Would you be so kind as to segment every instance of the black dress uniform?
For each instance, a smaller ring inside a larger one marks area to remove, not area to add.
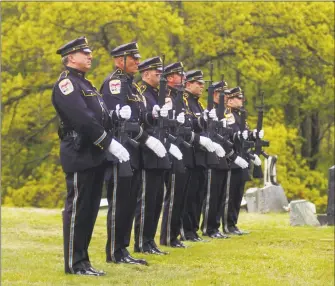
[[[106,255],[107,262],[117,262],[140,264],[147,264],[144,260],[133,259],[126,248],[129,246],[132,226],[135,212],[137,196],[141,187],[141,156],[139,147],[133,140],[144,143],[148,137],[138,123],[145,114],[145,103],[142,97],[138,93],[137,87],[133,82],[133,75],[125,74],[122,69],[116,68],[104,81],[100,90],[112,117],[114,118],[117,104],[121,108],[125,105],[129,105],[132,111],[131,118],[128,122],[136,127],[133,132],[129,132],[131,139],[122,142],[130,155],[130,161],[133,172],[132,176],[123,176],[118,168],[118,162],[116,162],[110,167],[106,173],[107,187],[107,197],[109,205],[107,220],[107,232]],[[137,43],[133,42],[119,46],[112,50],[111,55],[114,57],[129,55],[136,58],[140,58]]]
[[[135,244],[134,248],[135,252],[140,252],[152,254],[166,254],[166,252],[159,250],[154,240],[162,207],[164,192],[164,171],[170,169],[170,163],[168,157],[159,158],[152,150],[145,146],[141,146],[143,163],[142,176],[142,187],[138,197],[135,218]],[[163,131],[159,131],[158,120],[151,120],[149,115],[155,105],[158,105],[158,89],[152,86],[143,80],[140,88],[141,94],[144,98],[146,102],[147,115],[144,119],[143,125],[148,134],[159,139],[158,133]],[[155,70],[158,72],[162,72],[162,61],[160,57],[153,57],[155,58],[150,58],[140,63],[138,68],[141,73],[147,70]]]
[[[182,166],[172,157],[172,167],[169,171],[165,173],[165,177],[166,191],[164,199],[163,215],[162,218],[160,240],[160,244],[173,247],[185,247],[182,242],[178,238],[182,220],[186,195],[187,175],[185,165],[189,166],[187,152],[193,152],[193,149],[182,144],[177,144],[183,155],[183,162]],[[178,99],[178,93],[183,91],[178,89],[183,87],[176,88],[168,86],[166,95],[167,101],[171,101],[171,111],[169,114],[169,118],[173,119],[173,113],[176,109],[176,101],[180,99],[182,106],[184,106],[182,97]],[[166,77],[175,73],[177,73],[183,76],[183,64],[180,62],[176,62],[165,67],[164,74]],[[183,134],[184,139],[190,144],[194,142],[190,142],[192,137],[191,134]]]
[[[64,171],[66,175],[67,195],[63,217],[65,272],[74,274],[89,275],[102,275],[105,273],[94,270],[91,266],[88,253],[88,249],[99,208],[103,183],[104,164],[106,157],[106,151],[112,140],[111,134],[106,131],[110,128],[107,108],[99,93],[90,81],[85,78],[85,73],[74,68],[66,67],[66,71],[62,72],[53,89],[52,102],[62,123],[58,133],[61,139],[60,152],[60,160]],[[61,47],[57,52],[63,56],[80,51],[91,53],[85,37],[81,37]]]
[[[230,169],[227,175],[227,183],[225,195],[223,199],[224,201],[222,212],[223,231],[228,234],[236,234],[240,235],[243,234],[237,227],[238,218],[240,210],[241,202],[243,197],[245,184],[246,182],[243,178],[243,172],[242,168],[235,164],[231,159]],[[240,154],[241,145],[237,133],[244,131],[240,129],[240,125],[241,121],[240,112],[238,109],[229,109],[227,108],[225,116],[227,120],[227,124],[233,131],[233,135],[231,139],[234,143],[234,150],[236,154]],[[242,91],[240,87],[236,87],[229,90],[225,91],[227,98],[240,97],[243,101],[243,96]],[[242,158],[248,161],[249,161],[249,158]]]
[[[185,210],[182,221],[181,234],[181,238],[184,240],[199,241],[203,240],[196,234],[199,229],[200,219],[202,207],[207,181],[207,152],[199,144],[195,144],[193,150],[193,160],[194,164],[189,166],[188,170],[187,191],[187,196],[185,202]],[[203,113],[204,109],[199,101],[199,97],[186,90],[184,93],[184,97],[186,108],[186,116],[192,127],[195,132],[203,136],[207,135],[203,132],[206,128]],[[204,82],[202,72],[197,70],[198,71],[191,71],[186,73],[186,81],[195,81]]]
[[[213,238],[226,238],[229,237],[219,232],[220,224],[220,214],[226,188],[227,175],[229,168],[227,160],[228,154],[230,157],[233,153],[231,151],[232,147],[226,146],[221,142],[213,140],[222,146],[226,152],[226,156],[222,158],[219,158],[219,164],[215,166],[208,170],[209,174],[208,181],[208,189],[207,187],[202,211],[203,215],[203,220],[201,226],[202,231],[203,235],[207,235]],[[223,81],[219,82],[213,83],[214,91],[219,92],[224,89],[227,89],[227,83]],[[227,137],[223,132],[222,123],[220,120],[217,124],[218,126],[215,131],[224,138]],[[218,104],[214,102],[214,106],[218,111]],[[223,113],[222,115],[218,115],[219,120],[223,118]]]

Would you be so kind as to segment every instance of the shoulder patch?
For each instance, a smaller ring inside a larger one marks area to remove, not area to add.
[[[121,90],[121,81],[118,79],[114,79],[115,80],[111,80],[109,83],[110,92],[113,94],[119,94]]]
[[[59,88],[64,95],[67,95],[74,91],[74,88],[72,83],[70,79],[66,78],[59,82],[58,87],[59,85]]]

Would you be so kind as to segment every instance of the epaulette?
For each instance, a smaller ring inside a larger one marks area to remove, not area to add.
[[[117,69],[111,74],[109,79],[111,79],[113,77],[118,77],[118,78],[123,75],[124,75],[123,71],[121,69]]]
[[[62,78],[66,78],[68,76],[69,72],[70,71],[67,70],[63,71],[60,75],[58,79],[59,80]]]

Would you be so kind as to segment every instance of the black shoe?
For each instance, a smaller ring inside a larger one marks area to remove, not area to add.
[[[235,230],[239,232],[243,235],[249,234],[250,232],[249,231],[241,230],[236,226],[235,225]]]
[[[79,269],[75,270],[73,274],[78,275],[96,276],[104,276],[106,273],[102,271],[98,271],[91,267],[87,268]]]
[[[228,227],[229,234],[236,235],[237,235],[241,236],[242,234],[240,231],[235,229],[235,227]]]
[[[215,233],[211,234],[210,233],[209,237],[215,239],[222,239],[226,237],[224,237],[218,232]]]
[[[174,248],[186,248],[186,246],[181,242],[174,242],[176,243],[171,243],[170,246]]]
[[[218,235],[219,235],[224,239],[226,239],[231,238],[229,236],[223,233],[219,232],[218,231]]]
[[[149,243],[154,253],[152,254],[162,255],[166,255],[170,253],[163,251],[159,249],[154,241],[150,241]]]
[[[127,255],[116,261],[114,262],[117,263],[133,264],[136,265],[144,265],[148,266],[148,264],[145,260],[141,259],[137,259],[129,255]]]

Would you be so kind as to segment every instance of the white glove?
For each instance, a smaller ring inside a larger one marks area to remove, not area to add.
[[[151,136],[149,136],[145,143],[145,145],[155,153],[158,157],[163,158],[166,154],[166,150],[163,144],[157,139]]]
[[[119,142],[114,139],[113,139],[110,144],[108,148],[108,151],[113,154],[113,155],[119,159],[120,163],[125,162],[129,160],[130,156],[128,152]]]
[[[261,129],[258,134],[258,138],[262,139],[264,136],[264,131],[265,130]],[[253,137],[256,138],[257,138],[257,129],[254,129],[253,132]]]
[[[238,131],[239,136],[243,138],[245,140],[249,139],[248,138],[248,130],[245,130],[241,133],[242,132]]]
[[[160,107],[158,105],[154,105],[152,111],[152,115],[154,118],[158,118],[159,116]]]
[[[207,122],[208,118],[208,111],[206,108],[203,112],[203,117],[206,122]]]
[[[227,126],[227,121],[225,118],[220,120],[222,123],[222,125],[225,129]]]
[[[203,136],[200,136],[200,139],[199,144],[206,148],[209,152],[214,152],[215,150],[215,148],[211,139],[208,138]]]
[[[255,158],[256,159],[252,160],[255,165],[257,166],[261,166],[262,161],[261,160],[257,154],[253,154],[253,155]]]
[[[225,156],[226,152],[225,151],[222,147],[222,146],[215,142],[213,142],[214,148],[215,146],[215,151],[217,155],[217,156],[221,158]]]
[[[183,156],[183,155],[180,150],[176,145],[172,144],[170,144],[170,147],[168,152],[178,160],[182,160]]]
[[[181,124],[184,124],[185,122],[185,116],[184,112],[183,112],[179,113],[179,114],[176,118],[177,122]]]
[[[127,105],[123,106],[120,110],[120,106],[118,103],[116,106],[116,110],[115,110],[118,117],[126,120],[130,119],[131,115],[131,109],[129,105]]]
[[[164,104],[166,105],[163,105],[160,111],[160,116],[166,118],[168,115],[168,111],[171,109],[169,105],[168,104]]]
[[[216,109],[214,107],[208,114],[209,118],[213,119],[214,121],[218,121],[218,118],[216,113]]]
[[[247,168],[249,164],[248,163],[248,162],[239,156],[237,156],[234,162],[235,164],[239,166],[243,169]]]

